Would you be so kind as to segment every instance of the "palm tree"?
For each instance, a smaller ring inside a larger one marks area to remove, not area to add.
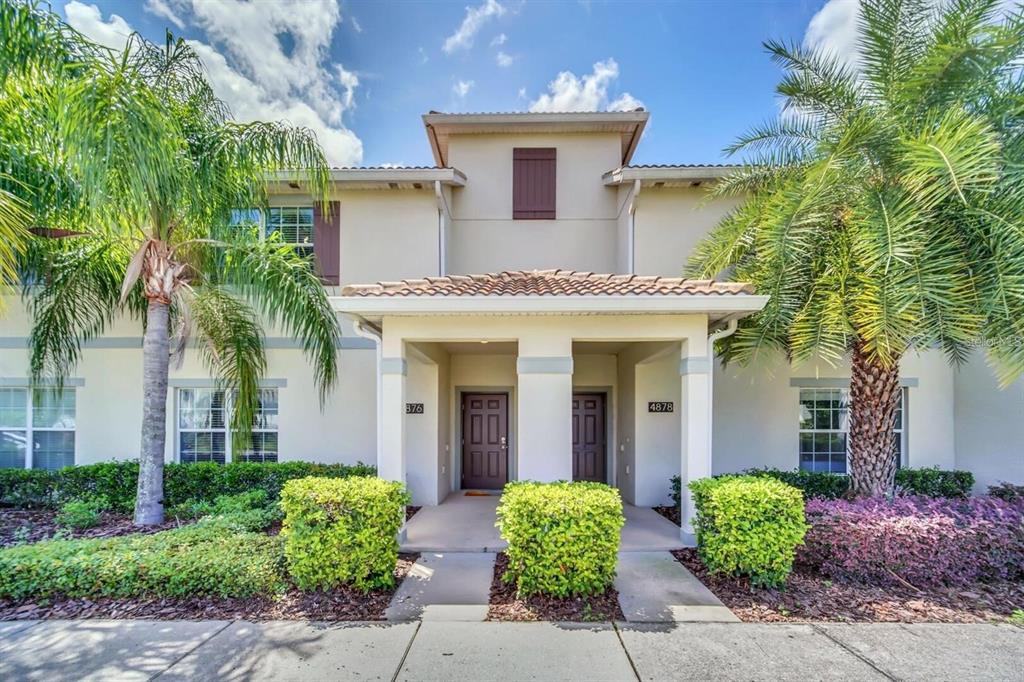
[[[1024,83],[1021,66],[1024,49],[1024,20],[1019,12],[1000,19],[997,0],[956,0],[938,8],[927,0],[862,0],[858,31],[859,65],[851,69],[832,54],[769,42],[765,47],[786,73],[777,90],[786,104],[779,118],[745,134],[727,151],[747,154],[746,163],[714,190],[715,195],[748,197],[697,249],[687,269],[692,275],[710,277],[722,274],[748,282],[771,298],[763,311],[745,321],[723,349],[726,359],[750,362],[763,350],[782,351],[794,362],[817,356],[833,362],[852,355],[849,442],[851,490],[855,495],[890,492],[897,464],[894,421],[899,399],[899,362],[906,352],[941,348],[951,362],[961,362],[980,343],[1001,381],[1007,384],[1024,371]]]
[[[22,264],[33,325],[30,340],[32,378],[67,376],[80,358],[82,341],[101,335],[114,320],[127,315],[143,322],[143,416],[135,523],[155,524],[163,521],[163,470],[169,365],[192,342],[225,390],[237,395],[231,426],[238,439],[236,454],[247,447],[265,364],[263,324],[275,325],[301,340],[314,372],[322,400],[336,381],[339,325],[311,263],[274,237],[262,241],[253,227],[232,225],[232,211],[265,205],[268,174],[301,167],[293,179],[304,181],[315,198],[327,195],[328,167],[313,132],[277,123],[234,123],[207,83],[198,58],[185,42],[169,36],[162,47],[132,35],[123,51],[113,52],[87,44],[46,13],[22,7],[36,22],[35,31],[72,46],[66,49],[82,58],[56,68],[49,64],[32,64],[33,82],[19,84],[34,95],[0,106],[0,137],[13,149],[40,149],[45,160],[22,168],[26,176],[49,174],[60,181],[34,185],[37,198],[61,205],[47,215],[41,233],[62,239],[33,239]],[[9,133],[13,118],[24,121],[22,133]]]

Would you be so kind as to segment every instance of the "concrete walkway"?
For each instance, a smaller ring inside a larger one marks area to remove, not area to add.
[[[495,527],[496,511],[501,495],[467,496],[464,491],[451,493],[440,505],[422,507],[406,525],[401,544],[401,552],[501,552],[507,545]],[[669,550],[682,548],[680,528],[651,509],[625,504],[624,509],[626,523],[621,532],[620,550],[624,552]]]
[[[427,620],[468,621],[482,621],[486,619],[496,554],[490,553],[446,553],[428,552],[422,554],[396,592],[385,614],[388,621]]]
[[[618,557],[617,572],[614,585],[618,593],[620,606],[627,621],[631,622],[739,622],[738,618],[705,586],[685,567],[678,562],[669,552],[621,552]]]
[[[192,680],[453,680],[787,680],[1021,680],[1024,667],[1024,628],[1008,625],[838,625],[683,623],[671,625],[628,624],[480,623],[452,622],[333,624],[300,622],[188,621],[85,621],[0,622],[0,679],[9,680]]]

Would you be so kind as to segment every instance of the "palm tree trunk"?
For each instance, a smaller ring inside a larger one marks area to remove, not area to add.
[[[147,322],[143,346],[143,412],[139,475],[135,511],[135,525],[149,525],[162,523],[164,519],[163,496],[163,476],[166,436],[166,410],[169,364],[169,306],[164,302],[150,298],[147,311]]]
[[[893,491],[897,459],[895,424],[900,395],[899,372],[898,362],[889,367],[868,356],[859,343],[853,351],[850,396],[850,418],[848,450],[850,466],[851,492],[856,496],[889,494]]]

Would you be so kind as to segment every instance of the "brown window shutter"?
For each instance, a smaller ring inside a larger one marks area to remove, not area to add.
[[[336,201],[331,201],[324,204],[314,204],[313,212],[314,226],[314,251],[317,269],[320,276],[324,283],[330,285],[338,285],[340,280],[340,203]]]
[[[556,199],[556,148],[513,148],[513,219],[527,220],[532,219],[555,219]]]

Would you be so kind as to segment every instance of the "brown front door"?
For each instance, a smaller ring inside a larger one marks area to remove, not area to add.
[[[584,481],[606,482],[606,466],[605,394],[574,394],[572,402],[573,463],[573,480]]]
[[[508,394],[462,394],[462,488],[501,489],[508,480]]]

